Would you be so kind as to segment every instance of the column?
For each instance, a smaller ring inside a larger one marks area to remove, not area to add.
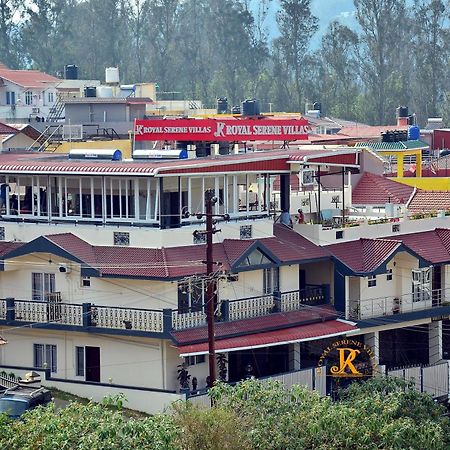
[[[438,321],[436,322],[431,322],[429,325],[429,364],[434,364],[442,360],[443,356],[442,341],[442,321]]]
[[[416,175],[415,173],[416,178],[418,177],[422,177],[422,150],[419,150],[416,154]]]
[[[376,364],[379,364],[379,349],[380,351],[379,342],[379,332],[377,331],[375,332],[366,334],[364,337],[365,344],[370,347],[373,351]]]
[[[290,174],[281,174],[280,177],[280,208],[283,213],[285,211],[290,212]]]
[[[301,362],[300,354],[300,343],[294,343],[290,345],[289,358],[289,370],[294,371],[300,370],[300,360]]]
[[[404,175],[404,155],[400,153],[397,153],[397,177],[403,177]]]

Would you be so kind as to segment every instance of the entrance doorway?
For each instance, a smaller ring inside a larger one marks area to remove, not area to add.
[[[86,381],[100,382],[100,347],[95,347],[87,346],[85,347],[86,369]]]

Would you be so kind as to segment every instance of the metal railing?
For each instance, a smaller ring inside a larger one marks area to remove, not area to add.
[[[355,304],[350,306],[349,318],[358,319],[362,319],[385,316],[389,316],[402,313],[406,313],[444,306],[450,306],[450,302],[445,301],[445,289],[436,289],[427,292],[425,291],[419,293],[400,296],[391,296],[365,300],[361,300]]]
[[[163,312],[161,311],[147,309],[127,308],[104,306],[96,305],[91,307],[91,325],[103,328],[123,329],[162,333],[163,331]]]

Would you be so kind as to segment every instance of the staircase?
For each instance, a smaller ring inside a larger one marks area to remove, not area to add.
[[[61,96],[62,95],[58,95],[57,100],[57,102],[50,109],[49,116],[48,114],[47,121],[50,122],[56,122],[60,120],[65,119],[64,118],[63,114],[65,105],[64,101]]]
[[[39,152],[54,152],[58,148],[61,143],[56,137],[61,135],[62,125],[60,125],[50,125],[46,127],[38,137],[27,149],[29,151],[37,150]]]

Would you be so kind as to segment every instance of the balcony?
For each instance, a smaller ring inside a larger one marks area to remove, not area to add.
[[[167,337],[171,331],[199,327],[206,325],[206,315],[204,311],[182,311],[169,309],[159,310],[117,307],[87,303],[79,304],[65,303],[53,300],[45,301],[32,301],[9,298],[0,300],[0,324],[19,326],[26,324],[33,324],[36,328],[40,327],[78,331],[133,335],[150,335],[158,337]],[[329,285],[310,285],[301,291],[276,292],[272,294],[235,300],[223,300],[220,305],[220,312],[216,317],[216,321],[226,322],[270,315],[274,313],[296,311],[308,306],[317,306],[329,303]]]
[[[362,300],[355,304],[350,306],[349,315],[349,319],[362,320],[378,317],[389,316],[400,314],[409,313],[443,307],[450,306],[449,302],[445,297],[445,289],[436,289],[428,292],[426,295],[416,296],[413,298],[412,294],[405,295],[396,297],[392,296],[388,297],[382,297],[374,299]]]

